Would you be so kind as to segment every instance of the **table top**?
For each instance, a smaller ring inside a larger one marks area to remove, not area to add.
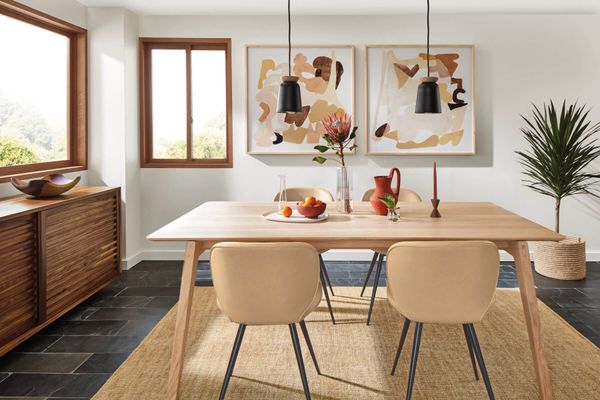
[[[400,219],[396,222],[387,221],[387,217],[375,215],[368,202],[356,203],[352,214],[338,214],[333,203],[328,208],[329,219],[319,223],[303,224],[268,221],[263,217],[264,213],[277,209],[277,202],[224,202],[207,202],[189,212],[148,236],[149,241],[204,241],[212,243],[228,241],[304,241],[312,243],[321,242],[335,243],[337,248],[371,248],[375,245],[389,245],[398,241],[455,240],[488,240],[496,242],[529,241],[556,241],[564,239],[562,235],[508,211],[492,203],[478,202],[442,202],[439,207],[442,218],[430,218],[432,206],[427,203],[399,203]]]

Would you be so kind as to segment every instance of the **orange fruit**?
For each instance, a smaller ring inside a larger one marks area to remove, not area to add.
[[[313,205],[316,206],[320,206],[324,203],[320,200],[316,200],[315,204]]]
[[[283,217],[287,218],[291,217],[292,213],[292,211],[291,207],[287,206],[286,206],[282,209],[281,213]]]
[[[307,207],[311,207],[312,205],[313,204],[307,201],[306,200],[303,204],[302,202],[302,206]]]
[[[316,200],[314,196],[310,196],[306,198],[305,199],[305,204],[308,203],[308,206],[311,206],[315,204]]]

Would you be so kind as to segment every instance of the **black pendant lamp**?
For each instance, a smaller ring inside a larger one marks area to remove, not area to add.
[[[427,0],[427,77],[422,78],[422,83],[418,86],[416,102],[415,113],[420,114],[437,113],[441,113],[441,105],[439,89],[437,83],[438,77],[430,77],[430,66],[429,68],[430,60],[429,48],[430,36],[430,24],[429,20],[430,10],[429,0]]]
[[[288,76],[283,76],[279,91],[278,106],[277,113],[294,113],[302,111],[302,105],[300,89],[298,82],[298,77],[292,76],[291,71],[291,11],[290,0],[288,0]]]

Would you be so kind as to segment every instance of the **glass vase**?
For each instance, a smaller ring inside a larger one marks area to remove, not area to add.
[[[336,196],[337,210],[339,213],[350,214],[352,211],[352,171],[347,167],[343,166],[337,169],[337,177]]]
[[[279,179],[279,196],[278,209],[281,214],[282,209],[286,206],[287,200],[286,175],[278,175]]]

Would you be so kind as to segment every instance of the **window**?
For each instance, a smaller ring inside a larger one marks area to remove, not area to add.
[[[12,177],[32,177],[53,173],[81,170],[87,168],[87,85],[86,68],[87,37],[86,30],[14,2],[0,2],[0,111],[0,182],[6,182]]]
[[[141,167],[232,167],[231,100],[231,39],[162,39],[140,38],[140,45]]]

